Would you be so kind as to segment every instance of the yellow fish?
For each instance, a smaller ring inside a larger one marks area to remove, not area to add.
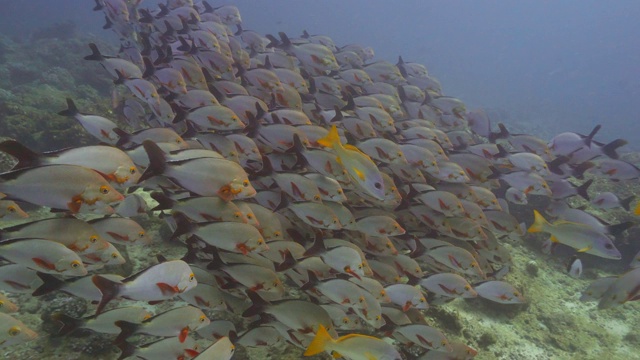
[[[310,356],[318,354],[324,351],[333,352],[334,357],[343,357],[354,360],[401,360],[402,358],[394,346],[378,338],[360,334],[349,334],[334,340],[323,325],[319,325],[319,328],[314,339],[304,353],[304,356]]]
[[[344,166],[352,180],[359,184],[362,189],[374,197],[379,200],[384,200],[385,196],[384,182],[380,171],[372,159],[354,146],[348,144],[342,145],[336,126],[333,125],[328,135],[324,138],[318,139],[317,143],[323,146],[332,148],[338,157],[338,162]]]

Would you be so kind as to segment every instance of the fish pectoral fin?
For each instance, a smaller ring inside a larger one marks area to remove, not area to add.
[[[156,283],[156,284],[162,293],[162,294],[166,296],[169,295],[174,295],[180,292],[179,288],[177,286],[173,286],[166,283],[158,282],[160,283]]]
[[[49,270],[56,270],[55,265],[55,264],[49,262],[43,259],[39,258],[32,258],[32,261],[37,265],[42,268]]]
[[[593,246],[591,245],[588,246],[584,248],[576,250],[579,252],[586,252],[590,250],[590,248],[591,250]]]
[[[180,343],[184,343],[189,333],[189,328],[188,326],[181,329],[180,333],[179,338]]]
[[[358,169],[354,167],[352,169],[356,174],[360,180],[364,181],[365,180],[365,176],[363,172]]]

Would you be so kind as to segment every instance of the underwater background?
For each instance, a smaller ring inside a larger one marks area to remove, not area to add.
[[[237,6],[242,16],[243,28],[263,35],[284,32],[293,38],[305,31],[330,36],[337,45],[357,44],[375,49],[375,59],[396,63],[400,54],[405,61],[423,64],[442,85],[442,94],[462,100],[467,111],[484,109],[496,132],[498,123],[504,123],[512,134],[531,134],[548,141],[561,132],[588,134],[595,125],[603,125],[596,138],[604,144],[621,137],[629,143],[618,151],[624,160],[639,165],[638,99],[640,95],[640,2],[634,1],[401,1],[239,1],[211,4]],[[614,242],[622,254],[620,262],[593,256],[581,258],[585,271],[579,279],[569,276],[566,269],[572,250],[547,255],[540,249],[544,237],[531,234],[500,242],[510,257],[510,271],[505,279],[524,295],[527,304],[507,305],[480,299],[458,299],[423,311],[429,325],[443,332],[449,340],[461,341],[479,351],[474,359],[640,359],[639,305],[632,301],[611,309],[599,310],[596,303],[579,301],[582,292],[597,278],[624,274],[640,249],[637,226],[617,235]],[[10,137],[39,152],[98,143],[71,118],[56,115],[66,107],[65,98],[73,98],[82,113],[105,116],[131,131],[114,108],[113,79],[99,64],[82,59],[90,53],[87,43],[97,43],[103,53],[116,55],[119,44],[118,36],[104,28],[104,13],[92,10],[95,2],[76,0],[3,1],[0,16],[0,141]],[[121,352],[112,344],[113,336],[94,333],[56,337],[56,324],[49,319],[50,314],[61,311],[76,317],[93,315],[95,307],[88,302],[56,291],[42,297],[4,292],[21,309],[16,317],[40,334],[37,340],[0,349],[0,359],[117,359]],[[168,241],[172,231],[156,214],[148,211],[155,204],[146,191],[137,191],[148,203],[147,213],[133,216],[155,242],[145,246],[118,246],[127,263],[100,271],[126,276],[155,264],[157,253],[174,260],[184,255],[183,245]],[[282,341],[270,347],[237,347],[233,359],[301,359],[305,350]],[[589,192],[592,196],[611,191],[622,199],[640,193],[638,177],[616,182],[594,175]],[[573,207],[583,209],[611,224],[638,221],[638,216],[625,209],[595,209],[587,200],[576,197],[566,201]],[[549,200],[533,197],[528,204],[510,206],[510,213],[528,226],[533,222],[533,209],[545,209]],[[232,320],[242,333],[250,323],[228,310],[206,312],[211,320]],[[49,211],[25,204],[31,221],[51,217]],[[152,305],[139,303],[156,314],[174,307],[173,301]],[[14,165],[11,157],[1,154],[3,172]],[[0,219],[2,229],[27,221]],[[139,7],[155,9],[159,1],[144,0]],[[418,352],[403,353],[403,358],[418,358]],[[288,294],[299,297],[303,291],[293,288]],[[370,328],[361,333],[382,336]],[[136,345],[149,342],[138,335]]]

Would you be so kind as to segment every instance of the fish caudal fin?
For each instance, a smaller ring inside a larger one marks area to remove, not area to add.
[[[527,232],[532,233],[540,232],[543,231],[544,227],[549,225],[549,224],[543,216],[536,210],[534,210],[534,223],[528,228]]]
[[[326,329],[323,325],[319,325],[318,330],[313,340],[304,352],[304,356],[312,356],[320,353],[326,351],[326,346],[334,341]]]
[[[102,297],[100,301],[96,310],[96,315],[101,313],[105,306],[119,294],[122,284],[110,280],[103,277],[99,275],[95,275],[92,277],[92,281],[102,294]]]
[[[618,155],[616,151],[619,148],[629,143],[627,142],[629,141],[622,139],[617,139],[605,145],[601,148],[602,153],[609,157],[613,159],[618,159]]]
[[[121,321],[115,321],[115,325],[121,328],[121,332],[114,341],[114,344],[118,344],[123,342],[129,337],[135,333],[140,326],[140,324],[138,324],[120,320]]]
[[[89,46],[92,52],[92,54],[84,57],[85,60],[99,61],[103,61],[105,59],[103,55],[100,52],[95,43],[91,43],[87,46]]]
[[[117,359],[120,360],[133,356],[135,353],[137,348],[132,344],[126,341],[121,342],[116,345],[121,351],[121,356]]]
[[[332,148],[337,145],[340,145],[340,138],[337,129],[336,125],[333,125],[327,136],[324,137],[317,140],[318,144],[319,144],[326,147],[330,147]]]
[[[58,115],[72,117],[73,117],[80,113],[71,97],[66,99],[67,105],[67,109],[59,112]]]
[[[60,312],[56,312],[51,315],[52,319],[62,324],[62,327],[58,331],[57,336],[63,336],[69,334],[77,329],[85,322],[81,319],[77,319],[65,314]]]
[[[43,281],[43,284],[35,290],[32,294],[32,296],[39,296],[44,295],[59,289],[65,285],[65,282],[50,274],[39,272],[37,272],[37,276]]]
[[[143,146],[148,156],[149,160],[149,165],[142,175],[138,181],[140,183],[145,180],[154,176],[164,173],[166,166],[166,158],[161,148],[154,142],[150,140],[143,141]]]
[[[36,166],[40,164],[40,155],[19,142],[15,140],[11,139],[12,140],[7,140],[0,143],[0,151],[1,151],[14,157],[19,161],[13,168],[14,170],[19,169]]]
[[[626,211],[630,211],[630,206],[631,202],[635,199],[635,195],[632,195],[628,197],[621,200],[620,199],[620,204]]]

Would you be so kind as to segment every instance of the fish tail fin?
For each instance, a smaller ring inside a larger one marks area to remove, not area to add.
[[[127,79],[127,78],[124,73],[117,69],[115,70],[117,77],[117,79],[112,82],[116,85],[124,84]]]
[[[275,264],[275,271],[278,272],[282,272],[287,270],[293,267],[297,262],[295,258],[289,250],[284,250],[283,254],[283,260],[280,264]]]
[[[143,146],[149,158],[149,165],[142,175],[138,181],[140,183],[145,180],[154,176],[164,173],[166,166],[166,158],[161,148],[154,142],[150,140],[143,141]]]
[[[630,206],[631,202],[635,199],[635,195],[631,195],[631,196],[621,200],[620,201],[621,206],[627,211],[630,211]]]
[[[566,156],[558,156],[553,160],[549,162],[547,162],[547,165],[550,171],[555,174],[559,175],[563,175],[565,173],[560,169],[560,165],[561,165],[565,163],[570,159]]]
[[[609,157],[613,159],[618,159],[618,155],[616,151],[619,148],[629,143],[627,142],[629,141],[622,139],[617,139],[605,145],[601,148],[602,153]]]
[[[122,286],[120,283],[110,280],[99,275],[95,275],[92,277],[92,281],[102,294],[102,297],[100,301],[96,310],[96,315],[101,313],[105,306],[118,295]]]
[[[96,44],[94,43],[90,43],[88,44],[92,52],[92,54],[84,57],[85,60],[99,61],[103,61],[105,59],[103,55],[100,52]]]
[[[121,129],[116,127],[113,130],[114,133],[119,136],[119,138],[116,144],[117,147],[121,147],[131,141],[130,140],[132,135],[124,130]]]
[[[189,219],[184,213],[180,212],[176,212],[172,215],[176,223],[176,228],[170,239],[173,240],[182,235],[192,233],[195,229],[196,225],[192,222]]]
[[[144,68],[144,72],[142,76],[145,79],[151,76],[155,73],[155,68],[150,58],[148,57],[143,57]]]
[[[626,230],[636,225],[636,223],[631,221],[626,221],[616,224],[610,225],[606,227],[608,233],[616,238]]]
[[[495,143],[496,140],[508,138],[510,135],[509,131],[507,129],[503,123],[498,123],[499,131],[500,132],[494,133],[495,132],[490,132],[488,138],[491,143]]]
[[[37,276],[43,281],[43,284],[36,289],[32,294],[32,296],[39,296],[44,295],[59,289],[65,284],[65,282],[50,274],[40,272],[36,272]]]
[[[281,45],[280,41],[270,34],[268,34],[264,36],[270,41],[269,44],[267,44],[266,48],[277,48]]]
[[[58,331],[56,335],[59,336],[63,336],[69,334],[79,328],[85,322],[81,319],[78,319],[65,314],[60,312],[56,312],[51,315],[51,319],[52,319],[62,324],[62,327]]]
[[[543,231],[544,227],[548,226],[549,224],[545,218],[536,210],[534,210],[534,223],[528,228],[527,232],[532,233],[540,232]]]
[[[66,99],[67,105],[67,109],[59,112],[58,115],[72,117],[73,117],[80,113],[71,97]]]
[[[496,146],[497,150],[498,148],[498,153],[492,156],[495,158],[503,158],[509,156],[510,154],[502,145],[498,144]]]
[[[320,324],[315,336],[311,343],[304,352],[304,356],[310,356],[318,354],[325,351],[328,344],[332,343],[334,341],[324,326]]]
[[[104,7],[104,5],[99,2],[101,1],[95,0],[96,4],[96,5],[92,10],[94,11],[98,11],[103,9]]]
[[[318,144],[319,144],[326,147],[330,147],[332,148],[340,145],[340,138],[338,133],[337,128],[334,124],[330,130],[328,134],[324,137],[317,140]]]
[[[155,191],[150,194],[151,198],[158,202],[157,206],[151,209],[151,211],[156,211],[167,210],[172,209],[175,204],[175,200],[172,199],[168,196],[162,192]]]
[[[283,49],[285,49],[292,46],[292,44],[286,33],[282,32],[277,33],[279,34],[281,41],[281,45]]]
[[[589,169],[595,166],[594,162],[586,161],[573,168],[572,172],[572,176],[573,176],[578,179],[583,179],[584,177],[584,173]]]
[[[262,298],[259,294],[252,290],[246,290],[247,296],[248,296],[252,303],[250,307],[243,312],[242,317],[249,317],[261,314],[265,308],[269,303]]]
[[[598,132],[601,128],[601,125],[599,124],[597,125],[596,125],[590,133],[589,135],[584,138],[584,142],[587,147],[590,147],[593,139]]]
[[[132,356],[135,354],[137,347],[132,344],[126,341],[122,341],[124,342],[119,343],[116,345],[121,351],[120,357],[116,360],[121,360]]]
[[[584,183],[576,188],[577,194],[584,198],[585,200],[590,201],[590,197],[587,191],[590,186],[593,182],[593,179],[590,179]]]
[[[119,344],[125,342],[126,339],[135,333],[140,326],[140,324],[133,323],[126,321],[120,320],[113,323],[122,330],[121,331],[114,341],[113,344]]]
[[[12,140],[7,140],[0,143],[0,151],[8,154],[16,158],[18,162],[12,169],[19,169],[28,167],[32,167],[41,164],[40,155],[19,142],[15,140],[11,139]]]

